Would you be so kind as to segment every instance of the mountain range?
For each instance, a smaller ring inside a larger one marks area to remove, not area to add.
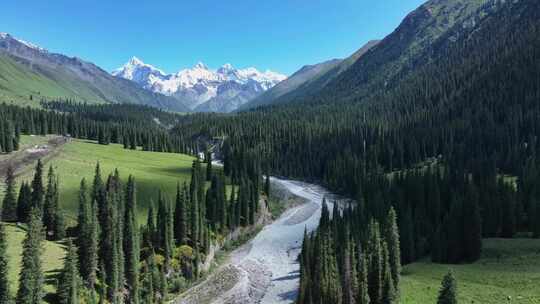
[[[230,112],[235,110],[287,78],[286,76],[272,71],[261,72],[254,68],[238,69],[227,63],[215,71],[200,62],[191,68],[185,69],[173,74],[167,74],[151,65],[145,63],[136,57],[133,57],[122,67],[112,72],[114,76],[130,80],[147,90],[176,98],[192,110],[198,112]]]
[[[0,33],[0,98],[5,101],[26,104],[35,104],[43,99],[49,100],[56,99],[71,99],[79,102],[94,103],[132,103],[152,106],[173,111],[185,112],[189,110],[186,106],[174,98],[143,89],[133,82],[113,76],[94,64],[78,58],[50,52],[45,49],[14,37],[6,33]]]

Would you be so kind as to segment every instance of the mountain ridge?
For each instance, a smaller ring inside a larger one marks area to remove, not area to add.
[[[142,89],[129,81],[114,77],[98,66],[92,63],[76,57],[70,57],[62,54],[49,52],[45,49],[14,37],[7,33],[1,33],[0,38],[0,69],[2,76],[0,80],[0,95],[12,101],[34,104],[40,99],[72,99],[80,102],[95,103],[131,103],[148,105],[168,110],[185,112],[189,110],[181,102],[165,95],[153,93]]]
[[[125,65],[112,72],[115,77],[127,79],[135,82],[144,89],[176,98],[189,106],[191,110],[209,112],[230,112],[286,79],[286,76],[269,70],[262,72],[252,67],[237,69],[228,63],[215,70],[211,69],[201,62],[190,68],[186,68],[174,73],[168,74],[153,66],[144,62],[136,57],[132,57]]]

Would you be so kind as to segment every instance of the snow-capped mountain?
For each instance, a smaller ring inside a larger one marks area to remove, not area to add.
[[[254,68],[236,69],[231,64],[226,64],[214,71],[200,62],[191,68],[184,69],[174,74],[166,74],[161,70],[143,62],[139,58],[134,57],[122,67],[116,70],[112,74],[135,82],[147,90],[175,97],[196,111],[231,112],[287,78],[286,76],[272,71],[261,72]]]

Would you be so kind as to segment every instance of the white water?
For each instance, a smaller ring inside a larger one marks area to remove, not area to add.
[[[247,250],[233,255],[232,264],[243,270],[248,264],[250,269],[259,268],[268,278],[263,290],[253,290],[253,286],[259,289],[260,282],[252,282],[265,279],[260,278],[260,274],[248,276],[248,281],[245,277],[232,289],[249,293],[261,294],[249,297],[247,303],[278,304],[293,303],[297,295],[299,284],[299,264],[297,259],[301,249],[304,230],[312,231],[317,228],[320,219],[322,202],[323,197],[329,193],[324,188],[311,184],[294,181],[272,178],[272,183],[278,183],[295,195],[307,199],[307,203],[289,210],[273,223],[265,227],[250,243]],[[249,288],[246,284],[250,286],[252,290],[248,292]],[[333,207],[329,201],[329,208]]]

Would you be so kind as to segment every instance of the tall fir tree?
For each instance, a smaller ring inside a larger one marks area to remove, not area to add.
[[[368,270],[369,272],[368,265],[367,254],[363,253],[359,244],[358,249],[358,289],[357,296],[356,300],[357,304],[369,304],[370,302],[369,292],[368,275]]]
[[[38,216],[42,217],[44,209],[43,205],[44,199],[43,173],[43,165],[40,158],[36,166],[34,176],[31,185],[32,192],[31,197],[31,204],[32,208],[36,208],[39,212]]]
[[[139,278],[139,270],[140,250],[138,228],[136,217],[136,189],[134,177],[130,176],[126,185],[125,198],[125,217],[124,221],[125,225],[124,232],[124,244],[125,266],[125,273],[128,292],[127,302],[133,304],[138,304],[140,301]]]
[[[397,222],[397,215],[395,210],[392,206],[388,213],[385,224],[385,231],[384,236],[388,249],[389,269],[391,273],[392,282],[395,289],[394,293],[397,297],[399,294],[399,287],[401,268],[400,236],[398,227]]]
[[[79,251],[78,249],[79,259],[79,272],[85,284],[90,290],[94,290],[97,279],[98,255],[98,246],[99,240],[98,229],[97,208],[96,204],[92,204],[89,200],[87,186],[84,178],[81,182],[79,193],[79,205],[78,224],[79,230],[78,241]]]
[[[40,216],[41,210],[34,208],[31,212],[26,236],[23,242],[23,251],[21,271],[19,277],[19,288],[17,292],[16,302],[19,304],[41,304],[44,293],[43,287],[44,283],[44,277],[42,267],[41,255],[43,251],[44,229]]]
[[[1,208],[1,220],[9,222],[13,222],[17,220],[17,200],[15,191],[16,189],[14,173],[13,167],[11,165],[7,167],[5,182],[6,187],[4,196]]]
[[[44,204],[43,221],[46,231],[48,238],[53,239],[57,239],[53,232],[56,230],[56,223],[58,207],[58,185],[57,178],[53,169],[52,164],[49,168],[46,191],[44,199]]]
[[[185,184],[182,189],[178,182],[177,187],[176,200],[174,216],[174,233],[177,245],[182,245],[186,243],[187,237],[187,220],[186,192],[185,194],[186,188]]]
[[[31,188],[29,184],[24,181],[21,185],[17,202],[17,218],[19,222],[26,222],[29,220],[30,214],[32,207],[32,192]]]
[[[64,260],[64,265],[62,270],[60,274],[59,281],[57,289],[57,297],[60,304],[78,304],[80,297],[81,281],[78,270],[78,261],[77,257],[76,248],[69,239],[67,246],[67,254]]]
[[[10,304],[12,299],[11,300],[11,295],[10,284],[8,276],[9,268],[7,252],[7,237],[4,224],[0,222],[0,304]]]

